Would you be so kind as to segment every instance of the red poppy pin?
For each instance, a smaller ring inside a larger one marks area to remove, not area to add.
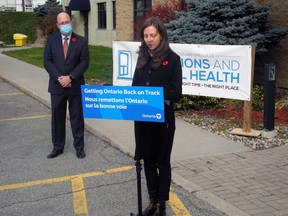
[[[168,61],[165,61],[161,64],[164,66],[168,65]]]
[[[76,38],[72,38],[72,40],[71,38],[72,42],[76,42]]]

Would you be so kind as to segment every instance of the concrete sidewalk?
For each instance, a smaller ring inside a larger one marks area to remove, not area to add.
[[[177,118],[175,139],[172,156],[173,177],[173,181],[224,212],[228,215],[288,215],[288,164],[287,160],[288,150],[288,146],[285,146],[263,151],[254,151],[238,143],[226,139],[195,126],[185,122]],[[32,96],[43,103],[50,107],[50,96],[47,91],[48,79],[48,74],[44,69],[28,64],[2,54],[0,49],[0,77]],[[134,153],[134,146],[133,121],[119,121],[95,119],[85,119],[86,128],[101,138],[107,141],[125,153],[132,156]]]

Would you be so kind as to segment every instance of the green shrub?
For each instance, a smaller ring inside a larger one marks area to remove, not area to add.
[[[252,101],[252,108],[257,111],[263,111],[264,107],[264,86],[262,85],[255,85],[252,92],[253,96]]]
[[[228,107],[232,108],[241,109],[243,108],[243,100],[224,99],[212,97],[199,96],[191,95],[183,95],[181,99],[178,103],[175,104],[175,109],[178,110],[199,109],[203,109],[214,108],[212,109],[223,107]],[[264,86],[262,85],[255,85],[252,92],[253,96],[252,97],[252,108],[257,111],[262,111],[264,108]]]
[[[221,103],[218,103],[222,100],[220,98],[210,97],[201,96],[189,95],[183,95],[181,99],[178,103],[175,103],[175,109],[179,110],[198,109],[214,108],[218,108],[219,107]]]
[[[35,15],[35,13],[27,12],[0,12],[0,41],[6,42],[4,43],[7,44],[15,44],[15,42],[13,38],[13,34],[18,33],[20,33],[28,36],[27,41],[28,44],[33,44],[37,38],[37,24],[40,18]]]

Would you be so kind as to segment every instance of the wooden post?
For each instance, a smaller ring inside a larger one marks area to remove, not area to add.
[[[253,92],[254,74],[255,55],[256,46],[252,46],[251,53],[252,60],[251,63],[251,78],[250,95],[250,101],[244,101],[244,106],[243,127],[243,132],[249,133],[251,130],[251,126],[252,112],[252,108]]]
[[[255,58],[255,54],[256,46],[252,46],[251,53],[252,60],[251,63],[251,83],[250,90],[251,88],[250,97],[250,101],[244,101],[244,105],[243,109],[244,113],[243,120],[243,127],[242,129],[238,128],[235,129],[230,132],[232,134],[250,136],[256,137],[260,136],[261,132],[262,131],[259,131],[251,129],[252,111],[253,88],[254,76],[254,70]]]
[[[250,101],[244,101],[244,108],[243,125],[243,132],[248,133],[251,131],[251,127],[252,111],[252,102]]]

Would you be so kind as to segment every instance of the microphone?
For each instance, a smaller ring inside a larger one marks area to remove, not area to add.
[[[154,54],[150,51],[152,50],[148,49],[148,53],[150,57],[154,60]]]

